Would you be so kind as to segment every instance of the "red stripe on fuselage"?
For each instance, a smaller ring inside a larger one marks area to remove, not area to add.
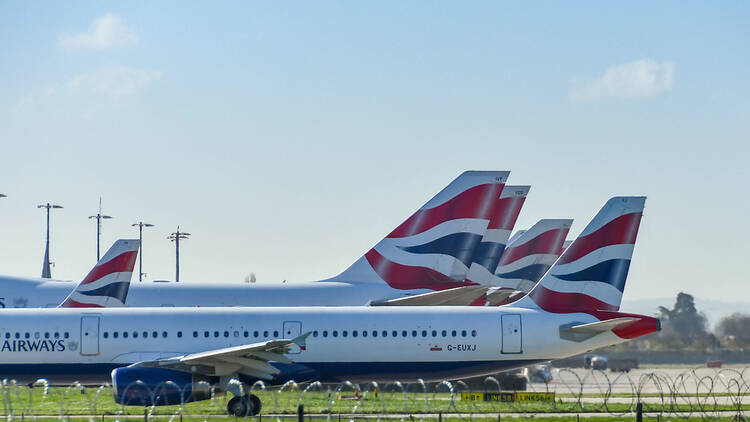
[[[490,219],[496,208],[496,199],[503,188],[505,184],[483,184],[468,189],[442,204],[430,209],[421,209],[416,212],[389,234],[387,238],[400,238],[422,233],[446,221],[463,218]]]
[[[132,272],[134,267],[135,262],[137,255],[137,250],[122,253],[109,261],[100,265],[95,266],[84,279],[81,284],[89,284],[111,273],[124,272]]]
[[[563,254],[555,265],[565,264],[576,260],[599,248],[619,244],[634,244],[635,242],[642,213],[639,212],[622,215],[614,219],[590,234],[580,237],[573,242]]]
[[[471,282],[459,282],[441,273],[426,267],[422,267],[402,265],[391,261],[384,257],[374,249],[372,249],[364,255],[370,265],[387,284],[393,288],[401,290],[421,289],[442,290],[458,287],[468,286],[478,284]]]
[[[569,229],[554,229],[543,233],[529,241],[517,246],[512,246],[504,251],[499,262],[500,266],[509,264],[529,255],[538,254],[556,254],[560,249],[568,233]]]

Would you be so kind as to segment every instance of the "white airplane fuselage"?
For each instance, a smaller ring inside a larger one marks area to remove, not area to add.
[[[283,371],[272,382],[321,380],[326,381],[385,381],[426,379],[441,380],[488,374],[537,362],[565,357],[625,341],[611,332],[604,332],[583,341],[561,340],[560,327],[569,324],[582,324],[599,321],[586,313],[555,314],[533,309],[502,307],[281,307],[252,308],[164,308],[50,309],[8,309],[0,313],[0,373],[5,378],[27,383],[44,377],[54,384],[109,382],[110,371],[131,364],[277,339],[291,339],[308,332],[305,350],[297,348],[287,355],[293,360],[293,364],[273,364]]]
[[[425,289],[401,290],[379,283],[351,283],[328,281],[280,283],[159,283],[151,282],[145,283],[131,282],[125,306],[134,307],[181,307],[204,306],[214,307],[249,306],[351,306],[366,305],[373,302],[415,295],[432,291]],[[55,308],[68,296],[75,286],[76,282],[52,281],[42,279],[11,277],[0,277],[0,308]]]

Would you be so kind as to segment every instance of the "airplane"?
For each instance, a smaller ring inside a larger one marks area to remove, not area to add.
[[[530,189],[530,186],[508,186],[504,187],[497,207],[503,212],[498,212],[493,215],[472,261],[466,276],[466,281],[481,284],[489,284],[499,260],[509,240],[513,228]]]
[[[618,312],[644,204],[645,197],[615,197],[609,201],[530,293],[513,305],[497,307],[463,306],[459,307],[423,306],[391,308],[359,306],[351,307],[109,308],[93,309],[10,309],[0,313],[0,374],[18,382],[32,382],[44,376],[51,384],[112,382],[115,401],[119,404],[145,406],[175,404],[210,399],[212,386],[233,394],[226,411],[235,416],[257,415],[263,405],[248,387],[259,380],[272,384],[313,381],[338,382],[437,380],[479,376],[570,356],[635,339],[660,330],[660,320],[648,316]]]
[[[85,277],[58,307],[66,308],[117,307],[125,306],[131,279],[140,244],[139,239],[121,239],[114,242],[112,246]]]
[[[562,246],[572,225],[573,219],[542,219],[513,239],[501,257],[490,283],[495,286],[507,289],[519,290],[525,293],[530,291],[558,258],[562,252]]]
[[[279,284],[205,283],[149,283],[132,285],[128,293],[127,306],[139,307],[210,306],[302,306],[311,304],[332,306],[361,305],[376,302],[387,304],[388,300],[476,285],[464,280],[474,248],[486,230],[509,175],[509,171],[467,171],[460,175],[341,274],[323,281]],[[42,279],[0,277],[0,307],[57,307],[70,293],[73,283],[53,282]],[[426,304],[443,303],[442,296],[419,299]]]

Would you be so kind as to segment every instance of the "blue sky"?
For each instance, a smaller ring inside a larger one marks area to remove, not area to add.
[[[510,183],[533,185],[517,227],[527,227],[540,218],[575,218],[574,235],[611,195],[636,194],[649,195],[625,299],[672,296],[681,290],[712,299],[750,296],[750,278],[741,270],[749,252],[748,143],[750,104],[749,5],[745,2],[521,2],[306,2],[270,3],[22,2],[0,1],[0,143],[2,150],[0,216],[0,273],[33,276],[40,274],[44,236],[43,213],[34,206],[50,200],[66,207],[53,215],[53,276],[79,280],[95,262],[95,225],[85,217],[95,212],[101,195],[105,212],[116,217],[103,225],[103,244],[136,234],[129,224],[141,219],[158,225],[146,232],[144,269],[151,279],[172,279],[174,270],[173,246],[164,238],[179,225],[194,236],[182,248],[181,279],[191,281],[240,281],[253,270],[262,282],[317,280],[340,272],[464,169],[511,169]]]

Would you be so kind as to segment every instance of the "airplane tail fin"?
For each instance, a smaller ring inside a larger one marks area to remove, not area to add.
[[[553,313],[563,313],[597,311],[617,311],[620,305],[646,197],[614,197],[609,200],[583,231],[565,251],[528,295],[516,303],[518,307],[537,307]]]
[[[543,219],[521,234],[506,248],[501,257],[491,284],[498,287],[519,290],[525,293],[530,291],[559,257],[560,250],[572,224],[573,219]]]
[[[474,252],[487,228],[490,218],[494,215],[500,194],[509,175],[509,171],[466,171],[459,176],[342,273],[328,280],[352,283],[385,283],[396,289],[418,289],[441,290],[468,285],[464,280]]]
[[[113,307],[124,306],[140,243],[138,239],[121,239],[116,241],[89,273],[75,288],[59,307],[65,308],[100,307]]]
[[[480,243],[476,249],[465,281],[486,285],[490,284],[492,276],[496,269],[501,256],[509,242],[510,235],[517,220],[531,186],[512,186],[508,185],[503,188],[494,212]]]

